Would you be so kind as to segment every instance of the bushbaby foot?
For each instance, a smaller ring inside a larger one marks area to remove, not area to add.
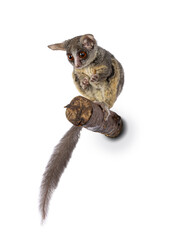
[[[110,114],[110,111],[107,105],[103,102],[94,101],[96,102],[94,103],[98,103],[96,104],[100,105],[101,109],[102,108],[104,115],[104,120],[107,121]]]

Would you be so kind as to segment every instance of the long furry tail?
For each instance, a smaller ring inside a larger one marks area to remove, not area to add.
[[[52,155],[49,161],[43,176],[40,193],[40,204],[39,206],[42,217],[42,221],[46,218],[50,199],[53,192],[56,188],[58,184],[60,178],[67,164],[71,157],[73,151],[77,143],[80,136],[81,127],[72,126],[70,129],[64,136],[60,141],[58,145],[56,146]]]

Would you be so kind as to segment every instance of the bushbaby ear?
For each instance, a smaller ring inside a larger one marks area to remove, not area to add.
[[[65,42],[53,44],[48,46],[50,49],[55,50],[61,50],[65,51],[66,49],[66,40]]]
[[[93,35],[91,34],[85,34],[87,35],[83,35],[80,39],[80,43],[81,42],[83,46],[89,50],[91,50],[93,47],[94,49],[94,47],[97,43]]]

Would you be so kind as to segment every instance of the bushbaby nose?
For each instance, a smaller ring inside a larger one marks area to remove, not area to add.
[[[80,64],[78,63],[76,64],[75,65],[76,68],[80,67]]]
[[[81,65],[81,63],[79,59],[77,58],[75,58],[75,63],[74,63],[76,68],[80,67]]]

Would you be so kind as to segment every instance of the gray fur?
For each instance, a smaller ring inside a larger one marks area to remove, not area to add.
[[[78,141],[82,127],[80,127],[72,126],[70,129],[64,136],[60,141],[58,145],[56,146],[52,155],[49,161],[45,171],[43,175],[42,184],[41,182],[40,203],[40,209],[43,221],[46,218],[50,199],[53,192],[56,188],[58,184],[60,178],[66,166]]]

